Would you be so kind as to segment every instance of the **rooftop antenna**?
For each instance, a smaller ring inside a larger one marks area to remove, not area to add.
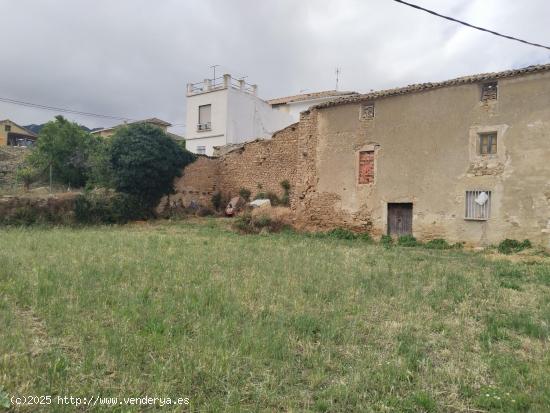
[[[213,80],[216,79],[216,67],[220,67],[220,65],[219,64],[215,64],[215,65],[208,66],[212,69],[213,69]]]
[[[341,69],[337,67],[335,72],[336,74],[336,85],[335,90],[338,90],[339,86],[339,76],[341,72]]]

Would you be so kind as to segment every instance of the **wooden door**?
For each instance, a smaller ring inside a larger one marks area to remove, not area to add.
[[[412,235],[412,216],[413,203],[388,203],[388,234],[397,236],[408,235]]]

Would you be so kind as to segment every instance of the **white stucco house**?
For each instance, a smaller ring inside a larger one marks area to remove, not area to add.
[[[242,143],[259,138],[270,138],[273,133],[299,120],[299,113],[313,105],[335,98],[349,95],[356,92],[349,92],[329,91],[292,96],[266,101],[257,96],[257,86],[249,84],[241,79],[235,79],[229,74],[225,74],[217,79],[206,79],[202,82],[187,84],[187,91],[186,136],[187,149],[198,154],[213,155],[214,147]]]

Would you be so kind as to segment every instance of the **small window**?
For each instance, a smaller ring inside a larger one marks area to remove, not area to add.
[[[203,106],[199,106],[199,114],[198,125],[197,127],[198,131],[204,131],[211,130],[211,105],[201,105]]]
[[[470,191],[466,191],[466,204],[465,219],[470,220],[487,220],[490,218],[491,206],[491,191],[475,190]]]
[[[497,154],[497,132],[491,133],[485,133],[479,134],[479,155],[493,155]]]
[[[7,125],[6,123],[5,127],[5,131],[7,132],[10,132],[11,130],[11,125]]]
[[[360,111],[361,111],[360,115],[360,119],[362,120],[366,120],[373,119],[375,115],[375,108],[374,103],[365,103],[367,104],[362,104],[361,107]]]
[[[206,147],[204,146],[197,146],[196,151],[197,154],[202,154],[202,155],[206,154]]]
[[[498,92],[498,83],[496,82],[489,82],[482,85],[481,100],[482,101],[484,101],[497,100]]]
[[[359,167],[358,184],[370,184],[374,182],[374,150],[370,150],[368,151],[363,151],[359,152]]]

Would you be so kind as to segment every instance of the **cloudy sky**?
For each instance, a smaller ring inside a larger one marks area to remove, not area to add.
[[[389,0],[9,0],[0,0],[2,19],[0,26],[0,97],[77,110],[137,119],[155,116],[179,125],[185,122],[186,83],[199,81],[211,75],[210,65],[219,64],[218,73],[225,72],[247,77],[248,82],[258,84],[260,97],[269,98],[335,88],[335,67],[341,68],[340,89],[363,92],[421,82],[442,80],[464,75],[550,62],[550,52],[481,33],[412,9]],[[550,44],[550,2],[543,0],[409,0],[415,3],[478,25],[538,43]],[[9,118],[20,124],[41,123],[49,120],[57,113],[0,103],[0,119]],[[90,127],[109,126],[116,122],[98,118],[66,115],[71,119]],[[185,127],[179,126],[171,131],[182,134]]]

